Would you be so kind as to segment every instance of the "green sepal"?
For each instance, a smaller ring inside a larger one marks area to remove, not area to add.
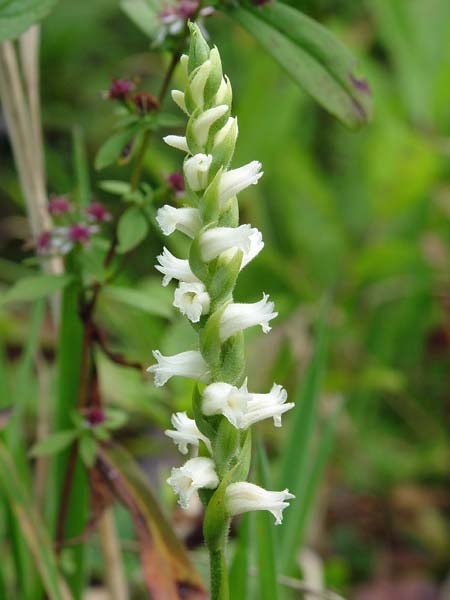
[[[193,133],[193,125],[196,120],[202,113],[202,108],[196,108],[192,113],[188,121],[186,129],[186,136],[187,144],[192,155],[203,153],[205,149],[197,143],[196,139]]]
[[[197,384],[193,388],[192,403],[192,409],[194,418],[197,426],[201,433],[210,439],[211,441],[215,439],[216,435],[216,431],[212,425],[208,421],[207,417],[203,414],[202,409],[202,397]]]
[[[220,214],[219,199],[219,188],[222,172],[222,168],[220,168],[207,188],[199,204],[201,218],[204,223],[209,224],[218,220]]]
[[[210,49],[199,28],[195,23],[189,22],[188,24],[190,32],[190,45],[189,49],[188,72],[189,75],[198,67],[206,61],[209,57]]]
[[[221,351],[220,328],[220,322],[224,311],[227,305],[224,304],[210,316],[204,328],[200,334],[200,350],[204,359],[212,369],[213,376],[213,380],[223,381],[220,378],[216,380],[214,373],[221,370]]]
[[[231,295],[236,283],[237,278],[239,274],[242,261],[243,254],[242,250],[238,249],[231,260],[227,260],[219,258],[216,262],[216,267],[210,279],[208,287],[208,292],[210,296],[212,304],[212,309],[215,310],[216,306],[230,299]]]
[[[240,431],[229,422],[227,418],[222,417],[217,433],[213,441],[213,454],[216,465],[217,473],[221,479],[229,469],[233,459],[238,455],[240,439]]]
[[[192,241],[189,253],[189,264],[192,271],[202,282],[206,282],[209,277],[209,269],[207,264],[202,260],[200,244],[201,235],[204,231],[204,227]]]
[[[245,379],[245,345],[243,332],[239,332],[227,340],[222,347],[222,363],[219,369],[213,369],[212,373],[213,378],[239,387]]]
[[[251,456],[251,436],[250,431],[246,432],[244,442],[236,464],[226,474],[218,487],[213,494],[209,502],[205,513],[203,529],[205,543],[210,551],[217,551],[222,547],[227,535],[230,523],[230,518],[226,510],[225,497],[226,489],[231,483],[246,480],[250,466]]]
[[[184,92],[185,96],[185,105],[191,117],[192,113],[198,108],[195,103],[192,97],[191,91],[189,85],[187,85]]]
[[[219,219],[218,226],[227,227],[239,227],[239,207],[236,195],[228,200],[222,208],[222,211]]]
[[[217,47],[214,47],[210,52],[209,58],[211,62],[212,68],[204,89],[204,103],[206,108],[209,108],[215,104],[214,100],[221,83],[223,75],[221,60]]]
[[[237,137],[237,125],[235,120],[234,123],[233,128],[220,143],[212,148],[211,153],[213,156],[213,160],[210,169],[210,171],[221,165],[225,168],[227,168],[231,162],[234,153]]]
[[[217,133],[227,122],[231,114],[230,106],[225,114],[213,122],[209,129],[208,134],[207,140],[205,148],[205,154],[211,154],[214,147],[214,140]],[[225,102],[222,104],[226,104]]]

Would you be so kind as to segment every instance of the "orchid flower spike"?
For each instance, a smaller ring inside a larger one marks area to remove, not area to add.
[[[252,511],[263,510],[269,511],[275,518],[275,525],[281,525],[283,516],[283,510],[289,506],[288,500],[294,499],[296,497],[286,489],[282,491],[269,491],[257,485],[247,482],[238,482],[229,485],[226,490],[226,508],[230,516],[233,516]]]
[[[231,303],[225,309],[222,315],[220,323],[220,339],[224,342],[237,333],[253,326],[260,325],[264,333],[268,333],[271,329],[269,322],[279,314],[274,311],[274,303],[269,300],[269,295],[263,294],[263,298],[259,302],[247,304],[243,303]]]

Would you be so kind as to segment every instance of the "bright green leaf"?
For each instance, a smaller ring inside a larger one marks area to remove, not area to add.
[[[97,444],[95,438],[88,432],[80,438],[79,445],[79,450],[81,458],[83,462],[87,468],[91,468],[95,462],[97,451]]]
[[[10,39],[14,39],[24,32],[32,25],[40,21],[47,16],[56,4],[57,0],[4,0],[0,4],[0,42]]]
[[[114,195],[123,196],[129,193],[131,188],[130,183],[124,181],[112,180],[104,180],[99,183],[99,188],[109,193]]]
[[[148,229],[148,222],[142,211],[137,206],[132,206],[124,212],[119,221],[117,233],[119,242],[118,249],[118,253],[125,253],[136,247],[146,236]]]
[[[65,287],[73,278],[69,275],[60,276],[54,275],[36,275],[21,279],[14,284],[3,296],[0,300],[0,305],[13,302],[17,302],[34,301],[45,297]]]
[[[293,79],[327,110],[349,127],[356,128],[370,120],[372,109],[372,98],[367,82],[359,75],[357,61],[341,42],[322,26],[299,11],[280,2],[275,2],[260,8],[247,6],[233,9],[230,13],[243,27],[249,31],[289,74]]]
[[[108,298],[112,299],[123,304],[137,309],[152,315],[164,317],[170,317],[172,310],[166,304],[162,303],[159,297],[153,297],[151,294],[138,289],[134,289],[122,286],[105,286],[102,291],[102,296]]]
[[[136,132],[136,127],[131,127],[110,136],[103,144],[98,151],[95,160],[95,169],[100,170],[110,165],[116,161],[122,156],[124,149],[132,139]]]
[[[31,451],[31,455],[33,456],[54,454],[68,447],[76,437],[79,434],[74,430],[68,430],[66,431],[60,431],[52,434],[43,440],[34,445]]]

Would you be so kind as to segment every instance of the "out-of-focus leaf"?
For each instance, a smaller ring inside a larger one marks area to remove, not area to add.
[[[353,56],[328,30],[299,11],[280,2],[274,2],[258,8],[250,6],[233,8],[229,14],[252,34],[289,74],[300,85],[318,102],[327,110],[349,127],[355,128],[365,123],[370,119],[372,110],[372,101],[369,87],[365,79],[361,78],[357,70],[357,61]]]
[[[119,221],[117,232],[119,244],[117,249],[118,253],[126,253],[138,245],[146,236],[148,229],[148,222],[142,211],[137,206],[132,206],[124,212]]]
[[[125,148],[129,144],[136,133],[137,129],[133,126],[112,135],[105,141],[98,151],[95,160],[95,169],[100,170],[110,165],[122,157]]]
[[[30,26],[38,22],[47,16],[56,4],[57,0],[3,0],[0,5],[0,42],[18,37],[22,33],[26,31]]]
[[[6,292],[0,300],[0,305],[13,302],[34,301],[47,296],[65,287],[73,278],[69,275],[56,276],[58,275],[36,275],[21,279]]]
[[[256,534],[258,541],[256,548],[258,575],[258,598],[261,600],[277,600],[278,596],[277,573],[277,552],[273,518],[271,514],[264,511],[257,511],[254,516],[256,527]],[[257,472],[258,484],[267,489],[273,489],[270,481],[269,474],[268,462],[265,450],[259,438],[257,441]]]
[[[250,528],[250,514],[244,514],[241,519],[239,527],[239,535],[235,551],[229,572],[229,578],[230,598],[243,599],[250,598],[249,579],[249,558],[251,545]]]
[[[3,443],[0,443],[0,486],[4,495],[8,498],[28,546],[32,553],[47,593],[52,600],[70,600],[72,597],[57,568],[56,559],[53,552],[52,545],[40,516],[33,506],[32,501],[26,489],[18,478],[12,457]]]
[[[154,297],[149,293],[138,289],[134,289],[122,286],[105,286],[102,291],[103,296],[110,298],[123,304],[143,311],[149,314],[164,317],[170,317],[172,313],[171,306],[162,302],[160,297]]]
[[[104,180],[99,183],[99,188],[111,194],[121,196],[125,195],[130,192],[131,186],[129,182],[114,180]]]
[[[85,207],[89,204],[91,196],[89,174],[89,167],[87,159],[83,130],[79,127],[75,126],[72,133],[73,145],[74,164],[77,186],[77,200],[79,207]]]
[[[83,462],[87,468],[91,468],[95,461],[97,450],[97,445],[96,441],[90,434],[86,434],[81,437],[79,441],[79,450],[81,458]]]
[[[136,26],[148,36],[152,40],[156,38],[161,29],[161,22],[158,14],[163,10],[162,4],[157,0],[121,0],[120,7]]]
[[[134,460],[125,450],[116,445],[106,445],[99,449],[99,469],[117,496],[129,509],[133,518],[140,543],[141,557],[145,580],[149,591],[155,600],[179,600],[183,598],[187,600],[206,600],[207,595],[202,582],[190,561],[184,548],[178,540],[163,514],[149,486],[147,479]]]
[[[47,455],[56,453],[68,447],[78,434],[75,430],[63,431],[56,432],[34,445],[31,451],[31,456]]]

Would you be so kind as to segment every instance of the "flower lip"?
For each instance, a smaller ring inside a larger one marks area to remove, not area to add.
[[[296,497],[286,489],[282,491],[269,491],[257,485],[247,482],[237,482],[229,485],[226,490],[225,494],[226,500],[226,507],[231,517],[240,514],[251,511],[262,510],[268,510],[275,518],[275,524],[278,525],[282,523],[282,516],[283,510],[289,506],[288,500],[294,499]]]
[[[210,309],[210,297],[203,283],[195,283],[180,282],[179,286],[175,291],[173,305],[192,322],[196,323],[200,321],[201,316],[208,313]]]
[[[199,351],[187,351],[171,356],[164,356],[158,349],[152,352],[157,363],[147,368],[147,372],[154,374],[154,382],[157,387],[163,386],[172,376],[179,376],[196,380],[207,382],[209,378],[209,368]]]
[[[185,411],[172,414],[171,421],[174,430],[167,429],[164,433],[173,440],[182,454],[187,454],[188,450],[188,445],[190,445],[198,451],[199,442],[200,440],[204,442],[209,452],[212,453],[211,443],[208,438],[201,433],[196,424],[194,419],[190,419]]]
[[[186,510],[189,506],[190,500],[192,496],[200,488],[215,489],[219,484],[219,479],[215,470],[214,462],[210,458],[202,457],[197,457],[189,460],[181,467],[172,469],[171,476],[167,479],[167,483],[172,486],[174,492],[178,494],[180,506]]]

